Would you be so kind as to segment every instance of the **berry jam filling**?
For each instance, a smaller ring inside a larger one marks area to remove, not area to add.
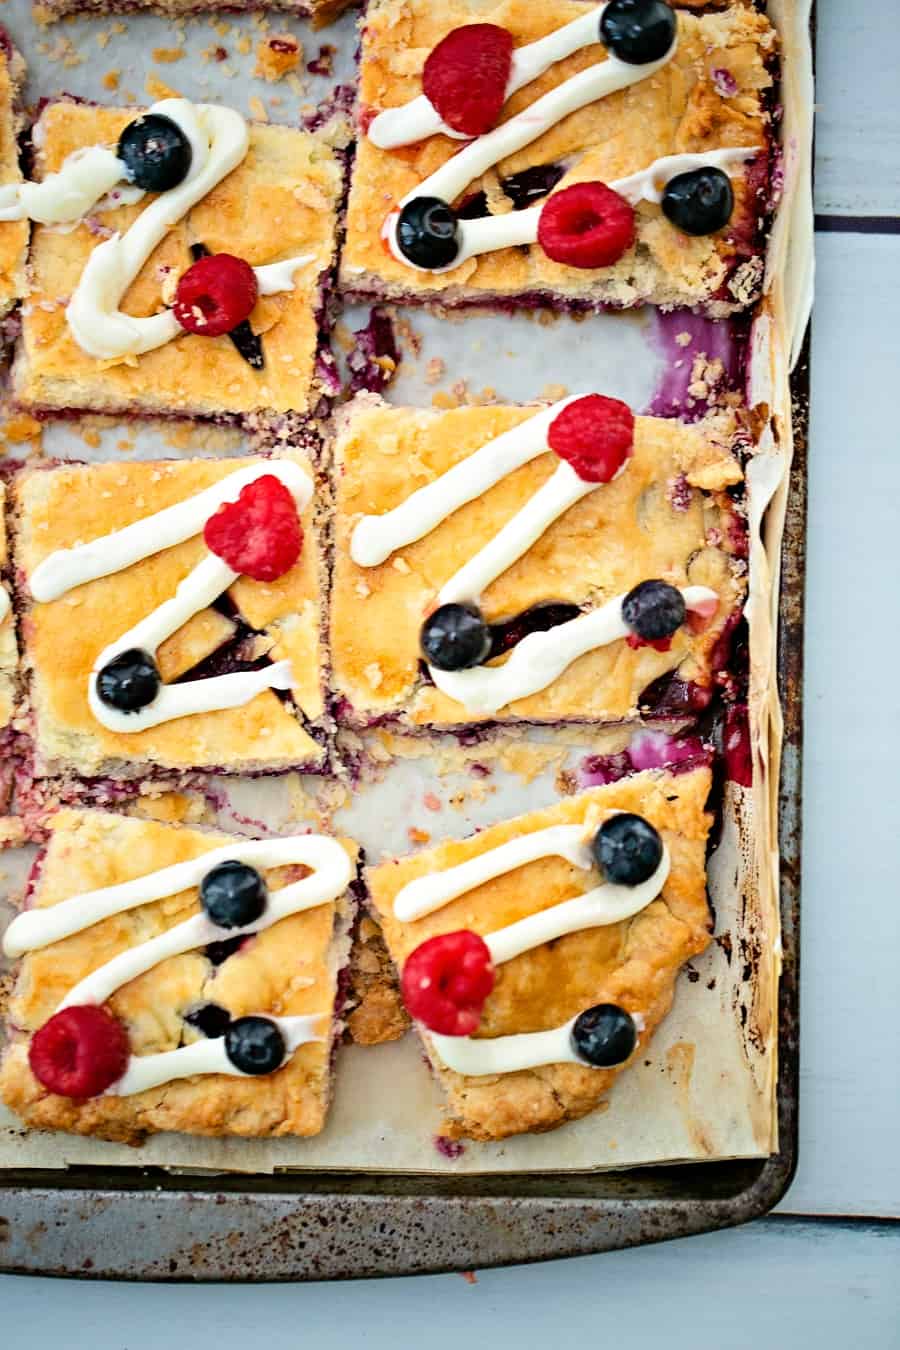
[[[367,324],[354,332],[355,346],[346,359],[350,374],[349,389],[351,394],[363,391],[381,393],[391,380],[401,358],[395,339],[392,320],[388,314],[377,308],[373,308]]]
[[[230,957],[238,952],[244,943],[250,939],[244,935],[209,943],[204,949],[204,954],[214,967],[220,966]]]
[[[560,164],[532,166],[499,180],[502,190],[512,203],[515,210],[526,209],[548,195],[566,173],[566,167]],[[457,213],[459,219],[480,219],[490,214],[487,197],[482,189],[465,198]]]
[[[214,1003],[207,1003],[187,1013],[183,1019],[209,1039],[215,1039],[224,1036],[231,1022],[231,1015],[227,1010]]]
[[[531,633],[544,632],[575,619],[581,612],[579,607],[570,603],[559,602],[538,605],[509,620],[490,625],[490,648],[487,660],[505,654]]]
[[[620,752],[604,755],[589,755],[582,760],[577,773],[578,790],[615,783],[634,773],[662,767],[673,772],[685,772],[712,762],[713,750],[697,734],[674,737],[659,731],[645,731],[636,734],[627,748]]]

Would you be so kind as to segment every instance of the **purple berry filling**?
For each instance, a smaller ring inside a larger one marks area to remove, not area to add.
[[[515,210],[525,209],[548,195],[567,171],[562,164],[532,166],[500,180],[502,189],[512,202]],[[457,213],[460,218],[467,219],[483,218],[490,213],[485,191],[478,191],[465,198]]]
[[[348,356],[347,363],[350,373],[349,390],[351,394],[363,391],[380,394],[389,383],[400,360],[400,355],[396,344],[392,320],[383,310],[373,307],[368,323],[362,328],[354,332],[355,346]]]

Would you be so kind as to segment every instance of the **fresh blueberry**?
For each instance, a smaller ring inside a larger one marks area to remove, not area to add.
[[[147,113],[126,126],[119,139],[117,154],[125,165],[127,180],[146,191],[161,192],[177,187],[185,178],[191,166],[192,152],[190,143],[176,122],[164,115]]]
[[[686,608],[684,598],[678,589],[660,580],[648,580],[638,584],[626,595],[622,603],[622,617],[625,624],[640,638],[648,642],[663,640],[673,635],[685,620]]]
[[[608,818],[593,837],[592,850],[598,865],[607,881],[619,885],[636,886],[648,880],[658,868],[663,856],[663,845],[659,833],[647,820],[636,814],[621,812]]]
[[[665,186],[661,204],[664,215],[684,233],[697,236],[711,234],[723,228],[731,217],[734,205],[734,195],[730,179],[722,170],[714,167],[706,167],[676,175]]]
[[[225,1049],[229,1061],[243,1073],[253,1075],[268,1074],[279,1068],[285,1060],[286,1046],[284,1038],[276,1023],[268,1018],[259,1016],[246,1016],[233,1021],[225,1032]]]
[[[452,265],[459,251],[457,215],[449,205],[439,198],[429,197],[416,197],[402,208],[397,225],[396,234],[399,250],[410,263],[421,268],[431,270]]]
[[[464,604],[445,604],[433,612],[423,625],[421,633],[421,648],[426,661],[438,670],[455,671],[476,667],[485,660],[491,648],[491,631],[476,606]]]
[[[670,5],[663,0],[610,0],[603,11],[600,23],[600,39],[615,56],[629,64],[645,64],[659,60],[667,54],[675,40],[676,20]]]
[[[196,1008],[186,1014],[184,1020],[199,1031],[209,1039],[216,1039],[224,1036],[231,1022],[231,1015],[227,1010],[214,1003],[207,1003]]]
[[[255,922],[264,913],[267,897],[267,888],[262,876],[254,868],[235,860],[227,860],[213,867],[204,877],[200,886],[200,900],[209,919],[218,926],[226,929],[243,928]]]
[[[97,693],[101,701],[111,707],[126,713],[136,712],[152,703],[157,695],[162,681],[154,661],[148,653],[136,648],[126,650],[115,657],[100,670],[97,677]]]
[[[575,1051],[580,1058],[596,1068],[607,1068],[619,1065],[629,1058],[635,1047],[637,1039],[637,1030],[633,1018],[622,1008],[614,1004],[600,1004],[587,1009],[578,1016],[573,1026],[572,1039]]]

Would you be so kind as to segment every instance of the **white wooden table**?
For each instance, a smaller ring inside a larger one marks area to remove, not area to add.
[[[900,1020],[900,899],[896,877],[897,760],[900,749],[897,541],[900,537],[900,437],[896,431],[900,357],[900,119],[897,115],[897,0],[869,4],[819,0],[818,297],[814,324],[805,754],[805,859],[803,883],[801,1141],[798,1175],[777,1215],[742,1230],[637,1251],[482,1274],[474,1287],[456,1275],[358,1284],[351,1287],[169,1287],[88,1285],[0,1277],[0,1315],[11,1346],[26,1337],[33,1350],[72,1344],[143,1350],[170,1343],[175,1350],[375,1347],[544,1346],[560,1335],[643,1346],[794,1347],[900,1348],[900,1079],[896,1029]]]

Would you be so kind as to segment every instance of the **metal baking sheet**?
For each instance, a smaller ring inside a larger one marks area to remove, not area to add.
[[[796,945],[799,866],[801,614],[804,508],[803,417],[795,425],[798,442],[784,539],[780,685],[785,718],[780,807],[783,971],[780,997],[779,1152],[769,1158],[594,1174],[449,1177],[402,1176],[368,1173],[181,1177],[145,1168],[76,1168],[63,1172],[5,1172],[0,1185],[0,1268],[138,1278],[332,1278],[483,1266],[609,1249],[732,1224],[765,1212],[783,1195],[793,1170],[796,1143],[797,1035]],[[166,75],[182,91],[200,96],[207,91],[180,77],[185,65]],[[800,364],[794,390],[800,406],[806,404],[806,367]]]

